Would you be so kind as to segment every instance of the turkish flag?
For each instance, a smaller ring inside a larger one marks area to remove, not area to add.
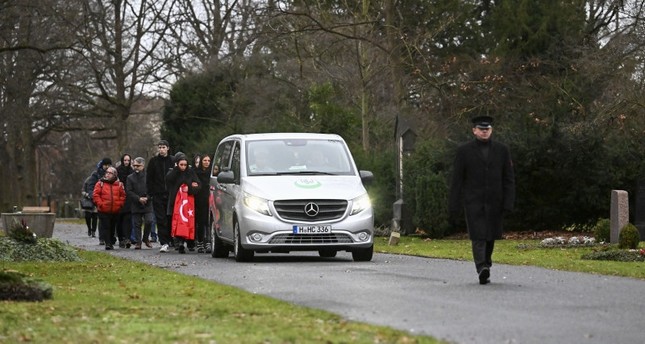
[[[186,184],[182,184],[177,192],[174,205],[172,219],[172,231],[171,235],[174,237],[179,237],[188,240],[194,240],[195,234],[195,220],[194,216],[195,212],[194,196],[188,194],[188,187]]]

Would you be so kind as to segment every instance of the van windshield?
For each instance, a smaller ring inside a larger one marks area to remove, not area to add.
[[[336,140],[304,139],[290,139],[286,140],[256,140],[247,142],[246,159],[247,175],[252,176],[263,175],[308,174],[355,175],[354,168],[348,151],[342,141]]]

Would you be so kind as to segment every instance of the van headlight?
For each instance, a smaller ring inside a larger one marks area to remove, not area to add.
[[[371,207],[371,202],[367,193],[363,195],[356,198],[352,200],[352,208],[350,214],[350,215],[354,215],[359,213],[366,209]]]
[[[247,193],[244,193],[244,205],[253,210],[259,213],[264,215],[271,216],[267,200]]]

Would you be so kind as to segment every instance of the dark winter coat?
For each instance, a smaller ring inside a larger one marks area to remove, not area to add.
[[[93,194],[96,183],[103,177],[105,171],[102,167],[101,162],[98,163],[97,169],[90,174],[85,180],[83,186],[82,192],[83,192],[88,196],[84,196],[90,199],[94,204],[93,198]],[[95,213],[95,208],[94,211]]]
[[[84,182],[83,191],[89,194],[90,198],[92,197],[93,191],[96,184],[103,177],[105,173],[105,171],[102,166],[102,161],[99,161],[99,162],[96,167],[96,170],[93,171]]]
[[[131,212],[136,214],[145,213],[149,213],[153,212],[152,204],[152,200],[151,196],[147,194],[146,175],[145,170],[138,173],[134,172],[128,176],[126,186],[126,194],[130,204],[130,208]],[[139,198],[144,196],[148,197],[148,202],[144,205],[139,202]]]
[[[121,158],[121,163],[117,168],[118,178],[125,186],[127,178],[130,174],[134,173],[134,170],[131,164],[126,166],[123,160],[124,160],[125,156],[124,154]]]
[[[162,195],[167,194],[168,190],[167,189],[166,175],[174,165],[174,159],[169,155],[165,157],[158,155],[150,159],[150,160],[146,166],[146,181],[149,195],[155,196],[156,195]]]
[[[184,171],[180,171],[178,167],[174,167],[167,175],[166,177],[168,193],[168,198],[167,215],[172,215],[176,196],[178,191],[181,184],[186,184],[188,187],[188,194],[192,195],[196,195],[199,191],[201,187],[200,181],[195,172],[192,168],[188,168]],[[192,184],[193,182],[197,182],[198,186],[193,188]]]
[[[127,180],[128,176],[132,174],[134,171],[131,165],[126,166],[123,161],[126,155],[121,156],[121,164],[117,168],[117,174],[118,178],[122,183],[127,190]],[[124,205],[121,210],[121,213],[126,213],[131,211],[131,204],[130,199],[126,196],[126,201]]]
[[[210,170],[206,169],[206,170],[200,167],[195,169],[195,172],[200,182],[200,189],[195,196],[195,203],[196,219],[198,224],[207,224],[208,220],[210,189]]]
[[[504,211],[513,211],[515,199],[515,187],[513,165],[510,152],[507,146],[501,143],[490,140],[486,143],[476,140],[460,145],[457,151],[452,178],[449,205],[451,216],[455,216],[463,209],[465,213],[469,236],[471,240],[492,240],[501,239],[503,231],[502,220]],[[489,145],[488,158],[486,159],[482,153],[481,145]]]

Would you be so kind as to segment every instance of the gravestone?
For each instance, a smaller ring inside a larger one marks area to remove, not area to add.
[[[51,213],[4,213],[0,214],[3,230],[8,234],[12,227],[19,224],[23,221],[28,225],[29,229],[39,237],[48,238],[52,238],[55,221],[55,214]]]
[[[638,180],[638,182],[635,194],[634,224],[638,228],[640,236],[640,241],[645,241],[645,179]]]
[[[628,193],[623,190],[612,190],[611,195],[610,218],[610,243],[615,244],[619,243],[619,233],[622,228],[629,223],[629,206]]]

